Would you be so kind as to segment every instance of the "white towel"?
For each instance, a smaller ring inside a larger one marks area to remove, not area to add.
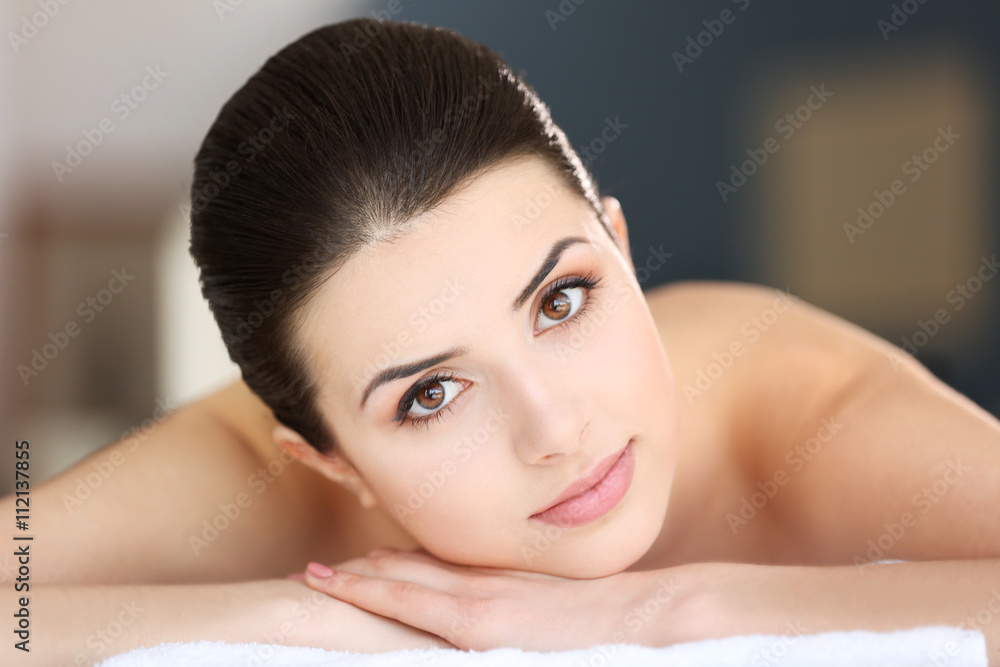
[[[231,644],[219,642],[173,643],[139,649],[104,660],[98,667],[158,667],[180,665],[187,667],[228,667],[235,665],[250,667],[380,667],[432,665],[441,666],[507,667],[511,665],[541,665],[547,667],[602,667],[616,665],[696,666],[701,667],[741,665],[752,667],[792,666],[839,667],[988,667],[985,638],[981,632],[943,626],[928,626],[885,633],[858,631],[779,636],[750,635],[685,643],[659,648],[622,644],[609,644],[583,649],[545,653],[506,648],[479,652],[450,649],[399,650],[377,654],[365,654],[266,644]]]

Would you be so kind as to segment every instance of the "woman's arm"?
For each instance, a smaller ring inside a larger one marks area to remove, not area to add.
[[[11,546],[0,559],[2,614],[8,621],[0,664],[86,665],[129,649],[170,641],[213,640],[288,644],[367,652],[449,645],[437,637],[313,592],[296,580],[261,580],[301,569],[316,537],[338,529],[328,494],[334,485],[294,461],[279,457],[269,438],[274,418],[241,382],[179,409],[140,438],[129,437],[107,446],[51,480],[30,488],[29,531],[34,540],[17,542],[30,548],[28,587],[15,591],[20,566]],[[26,617],[29,653],[15,648],[22,638],[10,633]],[[15,521],[14,495],[0,500],[0,515]]]
[[[784,313],[733,377],[746,389],[734,430],[745,435],[744,451],[751,452],[747,489],[760,494],[750,502],[753,512],[734,506],[725,521],[737,529],[752,521],[767,521],[784,535],[795,535],[799,549],[783,562],[834,566],[808,567],[712,563],[688,566],[697,572],[693,607],[686,616],[711,636],[764,632],[782,633],[787,623],[799,623],[809,632],[850,629],[884,630],[941,623],[984,631],[992,665],[1000,665],[1000,421],[931,374],[921,363],[892,344],[801,301]],[[651,623],[648,641],[659,643],[678,629]],[[881,560],[930,561],[875,565]]]
[[[879,564],[861,568],[853,566],[822,567],[761,565],[734,563],[698,563],[665,570],[627,573],[632,578],[646,580],[633,602],[636,609],[650,609],[649,601],[656,600],[661,581],[670,576],[678,580],[676,604],[662,604],[663,613],[623,616],[618,640],[652,646],[665,646],[682,641],[692,641],[736,635],[763,634],[785,635],[793,642],[797,635],[850,630],[888,631],[922,626],[945,625],[983,632],[990,667],[1000,667],[1000,559]],[[957,653],[958,647],[942,645],[935,655],[927,655],[927,664],[947,664]]]
[[[280,456],[269,440],[273,420],[268,409],[240,382],[201,400],[182,407],[140,437],[127,437],[96,452],[54,478],[30,488],[30,518],[28,534],[35,535],[31,559],[33,584],[94,584],[215,582],[277,577],[302,568],[304,554],[315,553],[317,536],[329,536],[338,526],[330,494],[341,490],[297,462]],[[14,523],[14,495],[0,500],[0,516]],[[0,556],[0,581],[9,581],[13,571],[11,554]],[[31,448],[49,447],[58,444],[33,442]]]
[[[368,653],[414,648],[451,647],[438,637],[362,610],[306,588],[299,582],[282,579],[238,583],[199,585],[55,586],[31,587],[25,635],[10,634],[18,624],[19,598],[8,586],[4,592],[3,617],[8,619],[0,662],[9,665],[91,665],[113,655],[166,642],[210,640],[231,642],[292,645]],[[264,662],[267,655],[256,656]]]
[[[920,560],[1000,558],[1000,421],[934,376],[914,358],[885,341],[806,304],[800,304],[775,326],[774,339],[761,343],[763,354],[746,366],[746,384],[757,378],[756,392],[747,391],[738,431],[745,434],[754,465],[747,470],[748,488],[755,490],[770,484],[764,506],[746,521],[769,520],[784,533],[795,535],[810,564],[846,564],[861,567],[881,559]],[[819,394],[812,388],[831,387]]]

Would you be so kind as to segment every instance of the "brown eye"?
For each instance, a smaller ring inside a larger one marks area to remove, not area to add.
[[[542,311],[547,318],[554,320],[562,320],[571,308],[571,302],[566,297],[564,293],[560,291],[548,297],[543,305]]]
[[[567,319],[578,311],[583,300],[584,289],[580,287],[565,287],[554,292],[545,297],[539,309],[538,316],[539,329],[546,329]],[[549,321],[543,324],[543,320]],[[549,326],[543,326],[550,322]]]
[[[463,383],[449,375],[439,377],[433,377],[414,387],[414,392],[404,399],[398,419],[405,417],[417,421],[427,416],[437,414],[448,406],[464,387]]]
[[[434,410],[438,408],[443,400],[445,395],[444,389],[440,381],[436,381],[425,386],[416,396],[416,403],[422,408],[428,410]]]

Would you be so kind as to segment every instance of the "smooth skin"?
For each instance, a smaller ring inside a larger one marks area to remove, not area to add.
[[[270,642],[370,652],[415,647],[562,649],[615,641],[657,645],[734,634],[838,629],[891,629],[938,623],[980,628],[987,638],[992,666],[999,664],[1000,613],[989,606],[1000,581],[1000,423],[934,377],[916,360],[868,332],[773,288],[722,282],[682,282],[642,292],[629,266],[626,223],[617,200],[603,199],[620,246],[601,228],[583,203],[563,191],[529,227],[511,228],[512,213],[537,194],[559,187],[540,162],[498,168],[475,180],[384,255],[378,245],[323,285],[300,331],[323,387],[321,408],[340,433],[345,456],[319,454],[291,430],[275,423],[268,409],[240,382],[182,408],[160,424],[138,448],[116,442],[33,490],[32,654],[3,649],[20,664],[90,663],[141,645],[196,639]],[[454,272],[470,300],[419,332],[397,364],[466,343],[470,353],[378,390],[368,415],[357,411],[348,363],[363,363],[410,310],[388,262],[393,253],[427,257],[428,248],[441,248],[442,260],[413,283],[413,302],[426,302]],[[619,449],[636,437],[637,475],[623,503],[593,523],[565,531],[543,550],[530,516],[601,457]],[[627,286],[635,298],[607,289],[619,306],[566,356],[557,344],[571,329],[537,330],[541,294],[555,279],[591,270]],[[499,407],[511,415],[462,469],[410,516],[393,511],[425,473],[439,468],[454,450],[441,446],[480,424],[487,407]],[[444,367],[454,372],[467,392],[446,418],[410,432],[390,421],[403,391]],[[506,309],[555,240],[574,230],[594,246],[572,248],[516,314]],[[87,500],[72,501],[79,480],[117,451],[124,460]],[[446,243],[469,249],[474,235],[496,264],[447,252]],[[11,614],[16,565],[10,557],[0,569]],[[213,538],[205,525],[236,506],[240,514]],[[869,540],[884,547],[876,558],[927,561],[873,566]],[[659,601],[655,616],[634,614],[651,599]],[[723,373],[712,368],[728,350],[734,357]],[[122,604],[143,610],[124,626]],[[652,362],[641,368],[627,356],[636,350]],[[313,561],[303,581],[284,578]],[[526,563],[524,544],[540,552]],[[478,226],[460,224],[475,212]],[[13,515],[12,497],[0,509]]]

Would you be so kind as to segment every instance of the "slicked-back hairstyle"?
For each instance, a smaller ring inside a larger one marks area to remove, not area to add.
[[[593,179],[534,91],[493,51],[454,32],[424,25],[360,18],[316,29],[276,53],[225,103],[197,153],[191,196],[191,252],[200,270],[201,285],[233,361],[239,365],[245,383],[270,407],[278,421],[295,430],[320,452],[342,451],[318,407],[315,374],[294,341],[296,319],[309,295],[358,251],[380,240],[404,233],[408,222],[437,205],[472,178],[510,158],[535,155],[546,161],[572,190],[586,199],[611,237],[617,239],[600,204]]]

